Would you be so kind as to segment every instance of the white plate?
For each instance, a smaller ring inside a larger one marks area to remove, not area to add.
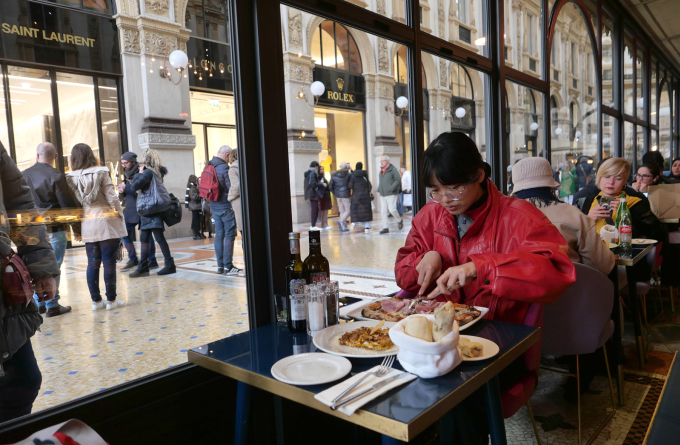
[[[631,242],[634,245],[642,245],[655,244],[659,241],[651,239],[639,239],[635,238],[637,239],[632,239]]]
[[[498,354],[500,349],[498,345],[494,342],[481,337],[462,335],[459,337],[468,339],[472,342],[476,342],[483,345],[483,355],[479,357],[471,358],[465,356],[461,354],[463,361],[478,361],[487,359],[492,357]]]
[[[285,383],[296,385],[315,385],[327,383],[335,381],[347,375],[351,370],[352,366],[350,361],[343,357],[322,353],[306,353],[287,357],[276,362],[271,369],[271,373],[274,378]]]
[[[379,320],[376,320],[362,316],[362,310],[368,305],[375,303],[375,302],[385,300],[383,299],[379,299],[368,302],[364,305],[347,313],[347,316],[356,320],[367,321],[373,321],[377,322]],[[489,308],[475,306],[475,308],[481,312],[481,316],[461,327],[459,330],[462,331],[468,328],[476,323],[481,319],[489,312]]]
[[[370,321],[362,321],[347,323],[343,323],[325,328],[314,336],[313,341],[316,347],[328,353],[346,357],[361,358],[370,358],[383,357],[397,354],[400,350],[396,345],[387,350],[377,351],[354,347],[344,346],[339,344],[339,339],[345,332],[354,330],[361,327],[374,327],[380,322],[375,319]],[[395,322],[385,322],[384,326],[380,329],[390,328],[396,324]]]

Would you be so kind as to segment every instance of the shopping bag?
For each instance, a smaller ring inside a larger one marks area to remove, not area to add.
[[[164,212],[169,209],[171,204],[170,197],[165,187],[154,173],[152,180],[147,189],[140,193],[137,200],[137,210],[139,215],[144,216],[149,216]]]
[[[653,213],[659,218],[680,218],[680,184],[661,184],[663,185],[650,186],[648,197]]]
[[[403,197],[403,206],[406,207],[412,207],[413,205],[413,203],[412,194],[404,194]]]

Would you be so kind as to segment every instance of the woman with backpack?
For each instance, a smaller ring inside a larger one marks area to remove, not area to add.
[[[123,209],[114,187],[107,167],[101,167],[91,148],[87,144],[79,143],[72,148],[70,159],[71,172],[66,175],[67,182],[75,197],[83,205],[84,218],[81,224],[81,237],[86,246],[88,265],[86,274],[89,291],[93,302],[92,311],[103,309],[110,310],[125,305],[125,301],[116,298],[116,260],[121,238],[128,235],[124,221]],[[103,262],[106,302],[102,300],[99,284],[99,272]]]
[[[161,212],[153,214],[141,215],[140,238],[142,246],[141,260],[136,271],[130,274],[130,278],[149,276],[149,239],[152,233],[163,254],[165,263],[163,268],[157,274],[164,275],[176,273],[176,268],[166,239],[164,235],[164,223]],[[163,178],[167,173],[167,169],[161,165],[161,159],[159,153],[153,149],[148,149],[144,152],[142,162],[139,169],[141,174],[135,176],[132,182],[125,186],[125,193],[140,191],[137,203],[139,209],[154,198],[151,193],[167,193],[163,184]]]
[[[205,239],[205,236],[202,232],[201,224],[202,212],[202,199],[199,192],[198,183],[198,178],[194,175],[190,175],[187,183],[185,199],[185,205],[192,213],[192,219],[191,228],[193,232],[193,240]]]

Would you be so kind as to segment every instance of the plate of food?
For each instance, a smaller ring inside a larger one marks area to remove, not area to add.
[[[498,354],[500,349],[498,345],[492,341],[480,337],[472,336],[460,335],[458,348],[464,361],[478,361],[490,358]]]
[[[351,371],[352,365],[346,358],[328,354],[320,353],[304,353],[290,356],[280,360],[273,365],[271,369],[271,373],[274,378],[285,383],[296,385],[315,385],[327,383],[335,381],[345,376]]]
[[[417,300],[394,298],[390,298],[377,301],[370,302],[348,313],[347,316],[358,320],[384,320],[390,322],[398,322],[411,315],[420,314],[431,314],[436,308],[446,303],[432,300]],[[455,318],[458,322],[460,331],[466,329],[473,325],[489,312],[488,308],[467,305],[455,303],[454,304],[456,314]]]
[[[323,329],[314,336],[313,341],[317,348],[330,354],[356,358],[368,358],[383,357],[397,354],[400,350],[391,340],[388,334],[389,329],[397,323],[382,321],[378,322],[374,321],[359,321],[334,325]]]
[[[653,239],[645,239],[635,238],[630,241],[634,245],[644,245],[644,246],[658,243],[658,241]]]

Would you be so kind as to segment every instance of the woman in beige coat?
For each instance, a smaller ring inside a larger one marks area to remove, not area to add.
[[[232,149],[229,155],[229,162],[230,166],[228,172],[230,182],[230,186],[228,194],[228,201],[231,203],[235,218],[238,232],[241,233],[242,241],[243,246],[243,222],[240,189],[239,166],[237,153],[237,149]],[[245,270],[239,270],[239,276],[245,276]]]
[[[73,146],[70,158],[71,172],[67,174],[67,182],[77,200],[82,204],[84,214],[80,236],[85,244],[88,259],[87,282],[92,300],[92,311],[105,308],[109,310],[125,305],[125,301],[116,298],[116,258],[121,237],[128,235],[123,217],[123,210],[112,182],[107,167],[101,167],[91,148],[83,143]],[[106,304],[102,299],[99,284],[100,267],[103,261],[104,268],[104,279],[107,299]]]

